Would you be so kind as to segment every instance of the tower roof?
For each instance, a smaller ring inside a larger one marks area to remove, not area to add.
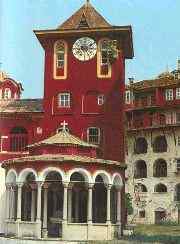
[[[92,5],[88,2],[85,4],[69,18],[62,24],[59,27],[58,25],[58,29],[64,30],[71,29],[92,28],[98,28],[111,27],[111,25],[105,20],[103,16],[100,15]]]

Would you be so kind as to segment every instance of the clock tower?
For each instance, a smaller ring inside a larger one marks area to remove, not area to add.
[[[72,134],[90,143],[98,145],[101,158],[112,160],[116,160],[120,162],[124,162],[124,100],[125,74],[125,59],[129,59],[133,57],[132,31],[130,26],[112,26],[99,14],[91,4],[87,1],[81,8],[62,24],[55,29],[47,30],[38,30],[34,31],[37,37],[45,51],[45,66],[44,89],[44,118],[42,126],[43,136],[45,138],[62,130],[61,121],[66,121],[68,125],[66,128]]]

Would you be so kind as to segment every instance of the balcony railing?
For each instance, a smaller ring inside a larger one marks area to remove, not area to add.
[[[147,116],[141,117],[132,119],[127,122],[127,129],[132,130],[130,129],[152,128],[168,126],[173,126],[180,125],[180,123],[178,122],[173,121],[172,123],[167,122],[165,118],[163,117],[153,116],[155,117]]]

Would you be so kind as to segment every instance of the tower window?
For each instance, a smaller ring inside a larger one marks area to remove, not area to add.
[[[110,78],[111,76],[111,65],[109,61],[109,44],[110,40],[106,39],[104,39],[99,41],[98,50],[98,57],[97,61],[98,69],[98,77],[101,78]]]
[[[94,127],[90,127],[89,129],[88,127],[87,134],[87,138],[89,143],[98,144],[100,143],[100,128]]]
[[[105,101],[104,95],[98,95],[98,105],[103,105],[104,103],[104,99]]]
[[[167,101],[173,100],[173,89],[166,89],[165,92],[165,97]]]
[[[59,104],[58,102],[59,106],[59,107],[66,108],[70,107],[70,102],[71,104],[70,97],[70,93],[60,93],[59,96]]]
[[[10,88],[6,88],[4,91],[4,98],[5,100],[10,99],[11,99],[11,92]]]
[[[129,90],[125,91],[125,102],[126,104],[130,104],[131,102],[131,92],[132,91]]]
[[[15,127],[11,130],[10,135],[10,151],[15,152],[26,151],[26,147],[28,143],[28,134],[26,129],[22,127]]]
[[[176,99],[180,99],[180,88],[176,88]]]
[[[60,42],[59,44],[58,42],[56,53],[56,64],[57,68],[63,68],[64,66],[65,59],[64,58],[65,54],[64,56],[65,52],[64,43]]]
[[[57,79],[65,79],[67,75],[67,44],[63,41],[57,41],[54,46],[54,78]]]

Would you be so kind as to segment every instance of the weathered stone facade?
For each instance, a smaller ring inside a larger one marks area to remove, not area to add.
[[[131,222],[146,223],[151,224],[158,223],[162,221],[171,221],[179,222],[180,218],[180,213],[178,209],[180,201],[180,170],[179,166],[180,152],[180,135],[179,112],[180,114],[178,93],[179,89],[179,79],[173,78],[171,73],[169,73],[155,80],[132,83],[126,88],[126,92],[131,92],[130,101],[127,102],[127,95],[126,98],[126,107],[127,129],[126,135],[127,149],[126,162],[128,166],[126,173],[127,182],[126,187],[126,192],[130,193],[132,198],[133,210],[133,214],[127,218]],[[169,100],[166,95],[168,90],[172,90],[172,96]],[[150,103],[148,100],[151,95]]]

